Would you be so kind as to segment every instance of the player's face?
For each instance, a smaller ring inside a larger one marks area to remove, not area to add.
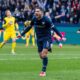
[[[37,18],[41,18],[42,16],[42,11],[39,9],[35,9],[35,15]]]
[[[6,16],[9,17],[11,16],[11,13],[8,9],[6,12]]]

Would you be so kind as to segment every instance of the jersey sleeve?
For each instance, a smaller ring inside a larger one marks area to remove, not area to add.
[[[30,24],[32,27],[34,24],[35,17],[33,17]]]
[[[46,17],[47,26],[52,27],[50,28],[54,27],[54,25],[51,19],[50,19]]]
[[[2,26],[3,28],[7,28],[6,27],[8,23],[7,23],[5,18],[4,18]]]
[[[17,22],[17,19],[15,17],[15,26],[18,31],[19,27],[19,26]]]
[[[51,31],[52,29],[55,33],[56,31],[56,34],[60,36],[62,39],[62,36],[58,29],[55,27],[52,21],[52,19],[51,21],[48,17],[47,19],[47,23],[50,28],[51,26]]]

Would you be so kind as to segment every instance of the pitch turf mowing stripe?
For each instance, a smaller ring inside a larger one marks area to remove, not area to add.
[[[0,61],[0,72],[14,72],[19,71],[17,72],[22,72],[27,71],[25,72],[30,71],[39,71],[41,68],[41,61],[40,60],[38,61],[33,60],[29,61],[31,60],[21,61],[23,60],[19,61],[17,60],[15,61]],[[50,71],[54,71],[67,70],[74,70],[72,71],[76,70],[80,70],[80,60],[76,60],[72,59],[73,60],[49,60],[48,70]]]
[[[19,73],[19,72],[5,73],[0,73],[0,79],[3,80],[11,80],[9,79],[14,80],[79,80],[80,76],[79,78],[79,74],[78,71],[58,71],[60,72],[56,71],[57,72],[53,71],[55,72],[47,71],[47,76],[43,78],[39,77],[38,73],[40,72],[35,72],[35,74],[32,72],[23,72]],[[6,77],[3,77],[4,76]]]
[[[55,53],[57,54],[52,53],[48,56],[52,55],[50,56],[55,55],[53,56],[58,55],[65,55],[68,56],[66,55],[70,56],[71,54],[71,56],[75,55],[76,56],[80,56],[80,53],[75,53],[77,54],[73,53],[67,54],[66,53],[62,53],[60,52],[59,54]],[[17,54],[16,52],[15,56],[32,56],[30,55],[35,56],[39,55],[37,54],[32,54],[34,53],[27,54],[29,53],[24,54],[26,53],[20,54],[19,53]],[[0,56],[9,56],[13,54],[9,54],[1,53]]]
[[[49,64],[47,68],[47,76],[43,78],[39,77],[39,73],[41,70],[41,62],[38,55],[36,46],[35,48],[31,48],[31,47],[30,45],[27,49],[24,44],[17,44],[16,54],[14,57],[10,52],[11,48],[11,44],[10,44],[8,45],[7,45],[1,49],[0,50],[0,80],[80,80],[80,46],[64,45],[65,46],[61,49],[57,47],[59,46],[55,46],[53,47],[53,51],[50,55],[49,53]]]
[[[36,60],[34,61],[39,60],[41,59],[37,58],[19,58],[15,59],[9,58],[10,59],[4,58],[6,59],[1,58],[3,59],[0,59],[0,61],[17,61],[15,60],[19,61],[23,60],[21,61],[31,60],[29,61],[34,60]],[[51,58],[48,60],[66,60],[64,59],[69,60],[73,60],[71,59],[78,60],[76,59],[80,60],[80,57],[71,57],[67,58]]]
[[[29,53],[31,54],[18,54],[14,55],[10,54],[1,54],[0,56],[0,60],[40,60],[38,54],[33,54]],[[49,54],[49,58],[50,60],[54,60],[59,59],[57,60],[62,59],[80,59],[80,54],[60,54],[62,53],[58,54],[57,53],[55,54]]]

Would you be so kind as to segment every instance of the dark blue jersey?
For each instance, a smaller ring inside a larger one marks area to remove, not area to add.
[[[48,38],[46,39],[51,39],[51,29],[52,23],[48,17],[44,16],[39,20],[35,17],[32,19],[31,26],[34,25],[35,30],[36,34],[38,40],[41,40],[45,38],[45,39]]]
[[[22,33],[21,36],[22,34],[22,36],[32,28],[32,26],[34,26],[36,35],[37,36],[37,40],[41,41],[39,40],[45,40],[46,39],[51,40],[51,30],[55,31],[60,37],[62,37],[60,33],[54,26],[51,20],[46,16],[43,16],[39,21],[34,15],[34,17],[31,21],[31,22],[30,26],[25,29]]]

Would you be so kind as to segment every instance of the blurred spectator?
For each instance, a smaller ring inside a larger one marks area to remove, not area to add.
[[[65,15],[65,16],[61,18],[58,19],[57,18],[55,22],[60,23],[73,23],[77,24],[75,23],[80,23],[80,0],[0,0],[1,1],[0,4],[0,13],[1,13],[0,15],[2,19],[3,19],[3,18],[5,15],[5,11],[6,9],[10,9],[13,15],[16,17],[19,22],[22,22],[26,20],[30,20],[34,14],[34,11],[35,7],[39,6],[39,7],[43,8],[46,13],[48,10],[51,16],[53,22],[54,20],[54,16],[56,16],[62,14],[64,11]]]
[[[46,10],[47,0],[37,0],[37,2],[39,6],[40,7],[45,11]]]

